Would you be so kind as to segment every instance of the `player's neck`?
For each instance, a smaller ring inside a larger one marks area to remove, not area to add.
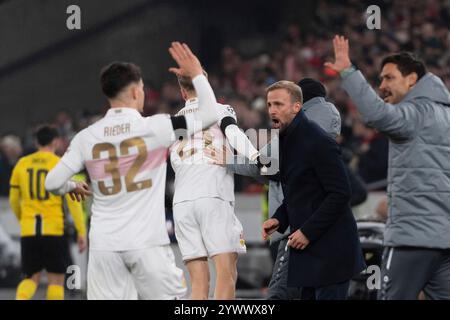
[[[190,95],[186,95],[185,100],[187,102],[191,102],[197,99],[197,96],[194,94]]]
[[[138,108],[133,100],[122,97],[123,98],[118,98],[109,101],[110,103],[110,108],[129,108],[133,109],[138,110]]]
[[[41,152],[55,153],[55,152],[54,148],[46,146],[47,147],[38,147],[38,151]]]
[[[131,109],[138,110],[138,107],[121,102],[119,103],[114,103],[114,105],[111,101],[110,106],[111,109],[118,108],[127,108]]]

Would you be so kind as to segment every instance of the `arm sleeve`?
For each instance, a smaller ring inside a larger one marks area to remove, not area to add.
[[[237,119],[236,114],[234,110],[231,106],[227,105],[216,105],[217,111],[219,114],[220,120],[218,124],[221,130],[226,137],[231,146],[241,155],[254,162],[259,155],[259,153],[253,145],[245,134],[237,125]]]
[[[236,174],[251,177],[261,183],[265,184],[269,182],[266,176],[262,176],[260,173],[260,170],[256,164],[248,163],[247,157],[237,155],[233,157],[233,162],[226,165],[227,169],[232,172]]]
[[[352,99],[362,116],[363,121],[370,126],[375,128],[384,133],[394,140],[407,140],[412,139],[420,124],[420,117],[419,112],[415,105],[409,102],[405,102],[394,105],[384,102],[369,85],[360,71],[355,71],[343,77],[342,86]]]
[[[16,216],[19,221],[20,221],[21,217],[21,205],[20,207],[21,195],[20,190],[19,188],[11,187],[10,190],[9,197],[9,201],[11,208],[13,212]]]
[[[279,222],[279,227],[277,231],[280,233],[284,233],[289,226],[289,219],[286,204],[284,200],[283,201],[283,202],[277,209],[271,218],[276,218]]]
[[[172,117],[167,114],[157,114],[146,118],[146,124],[159,144],[159,145],[168,148],[175,140],[175,133],[177,130],[176,126],[180,125],[185,124],[185,120],[184,116]]]
[[[19,221],[21,217],[21,208],[20,203],[21,199],[20,184],[18,171],[17,167],[18,169],[19,162],[14,168],[11,176],[10,183],[9,202],[12,210],[16,216]]]
[[[77,231],[79,236],[85,236],[86,234],[86,228],[84,216],[81,202],[78,202],[71,199],[70,196],[66,195],[65,198],[67,202],[67,205],[71,215],[74,222],[75,227]]]
[[[316,241],[344,214],[348,208],[351,196],[351,191],[349,182],[343,161],[342,161],[339,147],[334,141],[324,140],[316,144],[313,153],[314,159],[313,163],[314,169],[322,187],[326,194],[325,198],[320,206],[302,226],[301,230],[311,243]]]
[[[219,120],[218,114],[214,106],[217,104],[216,98],[212,89],[208,81],[204,75],[197,75],[192,81],[197,94],[199,107],[198,112],[180,116],[171,116],[167,114],[159,114],[147,118],[149,128],[151,128],[155,132],[155,136],[159,139],[162,146],[169,147],[178,137],[187,135],[190,136],[209,127]]]
[[[79,172],[84,169],[84,163],[82,146],[82,142],[79,134],[77,134],[72,140],[67,150],[59,162],[63,162],[74,174]]]
[[[216,110],[217,101],[213,91],[206,77],[202,74],[193,78],[192,80],[198,99],[198,112],[193,113],[186,116],[187,132],[189,136],[193,134],[209,127],[215,123],[219,120],[219,116]]]
[[[77,173],[67,166],[65,162],[60,161],[47,175],[45,182],[45,186],[46,190],[54,194],[63,195],[71,191],[76,187],[76,183],[69,180],[73,175]]]
[[[258,156],[259,156],[259,152],[254,147],[248,138],[239,128],[236,124],[228,124],[224,130],[226,138],[232,147],[240,154],[252,161],[255,161]]]

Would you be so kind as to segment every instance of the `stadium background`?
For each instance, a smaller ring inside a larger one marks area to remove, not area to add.
[[[331,39],[334,34],[341,33],[350,38],[352,60],[375,87],[378,83],[378,66],[384,55],[402,50],[412,51],[423,59],[430,71],[441,77],[450,88],[450,0],[390,1],[288,1],[183,1],[131,0],[127,1],[3,0],[0,4],[0,288],[0,300],[14,297],[14,287],[18,281],[18,225],[7,203],[9,174],[18,158],[33,151],[33,131],[41,123],[55,124],[62,135],[62,153],[75,133],[100,118],[108,107],[101,93],[98,79],[100,68],[113,60],[133,61],[143,69],[146,93],[145,108],[146,116],[161,112],[175,113],[183,104],[176,80],[167,70],[173,64],[166,50],[173,39],[187,42],[199,56],[207,71],[218,100],[235,107],[240,128],[270,128],[264,101],[264,87],[281,79],[297,81],[304,77],[312,77],[325,82],[330,99],[342,114],[342,133],[340,140],[347,163],[367,184],[369,195],[365,203],[353,210],[358,218],[384,221],[383,199],[387,169],[387,139],[362,124],[352,103],[340,88],[336,73],[323,69],[323,63],[332,57]],[[250,253],[239,261],[238,296],[264,297],[264,287],[271,272],[270,250],[259,238],[264,211],[265,188],[251,179],[236,176],[237,213],[243,223]],[[76,3],[81,9],[81,30],[67,30],[66,25],[66,7]],[[381,8],[381,30],[369,30],[366,25],[366,8],[373,3]],[[168,169],[167,198],[167,213],[170,218],[173,172]],[[86,258],[73,251],[75,263],[85,264]],[[68,220],[68,231],[72,229]]]

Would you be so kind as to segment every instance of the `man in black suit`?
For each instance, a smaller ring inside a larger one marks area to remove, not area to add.
[[[283,232],[290,226],[291,232],[286,250],[290,250],[288,273],[288,286],[301,288],[305,293],[314,291],[316,299],[346,299],[350,279],[365,269],[365,265],[358,237],[356,223],[349,205],[351,194],[350,185],[338,144],[322,129],[307,118],[302,110],[302,92],[300,87],[289,81],[279,81],[266,89],[268,109],[274,128],[280,129],[280,177],[285,198],[282,205],[278,208],[272,219],[268,219],[263,225],[263,238],[265,239],[276,230]]]

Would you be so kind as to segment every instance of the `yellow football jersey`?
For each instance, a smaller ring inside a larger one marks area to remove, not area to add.
[[[51,152],[39,151],[21,158],[13,170],[10,182],[10,203],[13,210],[20,222],[21,228],[21,237],[34,236],[39,234],[47,236],[60,236],[64,234],[63,197],[51,193],[45,190],[45,180],[48,173],[58,162],[60,158]],[[72,200],[66,195],[67,204],[74,221],[77,230],[80,235],[85,235],[86,231],[81,204]]]

